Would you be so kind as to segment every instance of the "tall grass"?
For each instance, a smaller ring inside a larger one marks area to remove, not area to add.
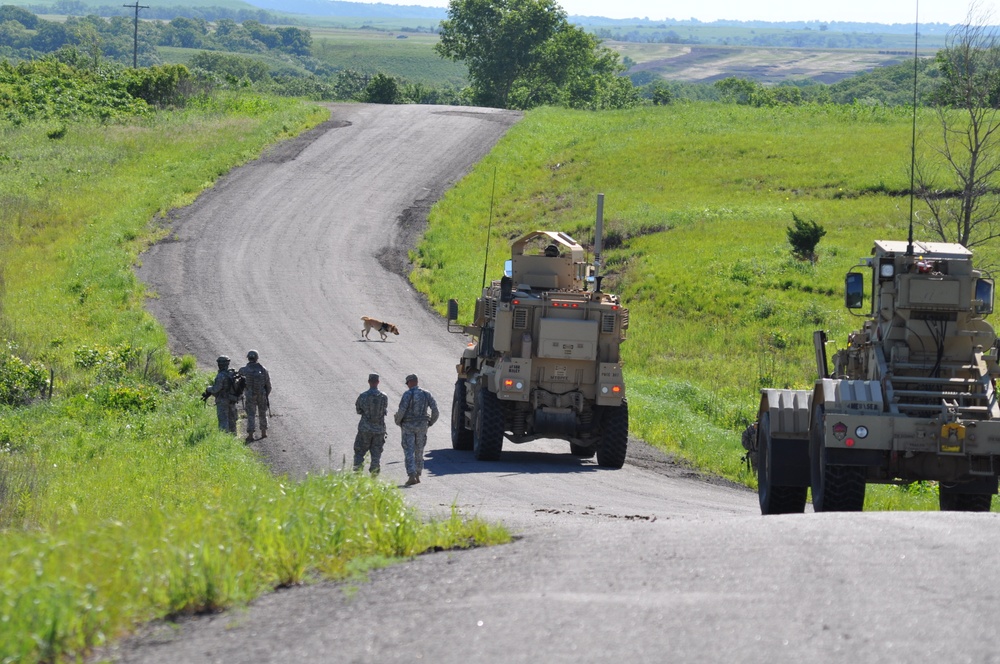
[[[0,407],[0,556],[6,563],[0,575],[0,661],[46,661],[83,657],[88,649],[121,635],[141,621],[180,613],[207,611],[246,601],[267,588],[304,582],[321,575],[337,577],[430,549],[506,541],[510,536],[499,528],[453,516],[429,523],[407,508],[395,487],[353,474],[324,475],[293,483],[274,477],[239,441],[217,431],[213,412],[196,398],[207,377],[195,374],[193,358],[171,358],[162,328],[143,310],[144,290],[132,270],[141,249],[164,234],[162,219],[171,208],[186,204],[228,170],[259,155],[267,145],[326,119],[326,110],[245,94],[198,101],[187,109],[125,124],[84,124],[0,126],[0,264],[5,288],[0,294],[0,338],[14,339],[24,358],[41,361],[55,372],[54,399],[25,407]]]
[[[551,109],[532,111],[504,137],[495,150],[431,211],[429,231],[415,253],[417,267],[411,277],[440,309],[449,297],[458,297],[468,318],[482,278],[486,231],[492,207],[492,232],[488,275],[499,275],[509,240],[531,229],[563,230],[584,243],[592,243],[597,192],[605,193],[605,234],[618,245],[605,254],[609,275],[605,285],[623,296],[632,314],[628,340],[623,348],[630,399],[631,430],[643,439],[691,460],[710,472],[755,485],[741,461],[740,431],[755,418],[760,387],[808,387],[816,375],[811,332],[824,328],[840,347],[861,321],[843,309],[843,273],[870,253],[874,239],[906,239],[909,204],[903,193],[908,187],[911,117],[905,110],[858,106],[809,106],[761,109],[707,102],[595,114]],[[793,258],[786,236],[794,214],[826,228],[815,264]],[[933,132],[933,117],[920,114],[921,132]],[[898,489],[888,489],[888,500],[875,505],[893,505]],[[989,262],[996,250],[986,250],[979,260]],[[469,237],[475,238],[479,251],[469,251]],[[934,240],[917,227],[916,237]],[[490,200],[495,172],[496,197]]]

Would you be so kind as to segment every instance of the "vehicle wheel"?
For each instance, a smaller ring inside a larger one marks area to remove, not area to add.
[[[797,513],[801,513],[805,510],[807,487],[785,486],[774,485],[771,480],[771,467],[773,469],[771,437],[769,423],[769,413],[765,412],[761,417],[757,427],[758,437],[757,450],[758,496],[762,515]]]
[[[623,400],[622,405],[617,407],[602,407],[602,417],[600,425],[601,437],[596,448],[597,461],[600,466],[618,469],[622,467],[626,458],[628,437],[628,411],[627,402]]]
[[[466,380],[458,379],[455,385],[452,407],[451,422],[451,437],[453,449],[458,450],[468,451],[473,449],[473,432],[465,427],[466,393],[467,387]]]
[[[573,456],[584,458],[593,458],[596,453],[596,447],[586,447],[570,443],[570,451]]]
[[[476,414],[473,441],[473,449],[476,459],[486,461],[499,460],[502,448],[504,428],[503,412],[498,397],[483,386],[476,394]]]
[[[990,512],[993,494],[960,493],[954,490],[950,490],[942,483],[939,490],[939,511]]]
[[[864,469],[860,467],[833,465],[827,463],[823,422],[825,411],[823,404],[815,404],[813,411],[813,427],[810,433],[810,447],[809,451],[813,508],[817,512],[839,511],[844,512],[859,512],[863,510],[865,490],[865,482]]]

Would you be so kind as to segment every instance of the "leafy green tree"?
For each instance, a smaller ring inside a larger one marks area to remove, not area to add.
[[[666,105],[672,102],[673,95],[669,87],[661,81],[657,81],[650,85],[650,96],[654,105]]]
[[[37,16],[31,12],[23,8],[11,5],[0,5],[0,23],[8,21],[13,21],[21,24],[23,27],[31,30],[36,29],[39,20]]]
[[[238,80],[245,79],[256,82],[266,80],[269,76],[269,69],[266,64],[251,57],[228,53],[212,52],[203,51],[194,56],[191,60],[192,67],[218,75],[219,77]]]
[[[401,94],[398,84],[394,78],[380,72],[374,76],[365,88],[363,95],[363,100],[370,103],[393,104],[400,102]]]
[[[825,229],[814,221],[807,221],[799,218],[793,213],[794,226],[786,229],[788,240],[792,247],[792,254],[802,260],[808,260],[815,263],[817,258],[815,249],[821,239],[826,233]]]
[[[469,71],[471,99],[474,104],[493,107],[525,109],[544,104],[560,104],[578,108],[604,108],[611,104],[630,104],[639,100],[629,80],[615,81],[624,70],[615,52],[602,47],[596,37],[569,24],[564,10],[552,0],[450,0],[447,19],[442,22],[441,38],[435,49],[443,57],[465,63]]]

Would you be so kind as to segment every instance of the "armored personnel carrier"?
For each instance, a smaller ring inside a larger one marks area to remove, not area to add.
[[[582,246],[562,232],[533,231],[513,241],[505,276],[487,285],[477,300],[472,325],[457,325],[458,301],[448,302],[448,330],[472,337],[457,366],[451,420],[453,449],[472,450],[478,460],[499,460],[504,440],[517,444],[543,438],[567,440],[571,453],[582,458],[596,457],[599,465],[619,469],[625,461],[628,435],[628,410],[619,347],[625,339],[630,317],[617,296],[601,291],[600,263],[602,223],[602,198],[598,202],[598,223],[593,264],[588,263]]]
[[[847,347],[833,355],[833,372],[827,371],[826,336],[821,330],[814,333],[818,378],[811,390],[762,389],[755,434],[744,438],[757,471],[762,514],[803,512],[810,487],[815,511],[862,511],[867,483],[939,482],[941,510],[989,511],[1000,473],[1000,416],[995,383],[998,374],[997,337],[984,317],[993,311],[994,282],[973,268],[972,253],[959,243],[876,241],[870,257],[848,272],[845,281],[845,305],[852,311],[863,311],[863,326],[849,335]]]

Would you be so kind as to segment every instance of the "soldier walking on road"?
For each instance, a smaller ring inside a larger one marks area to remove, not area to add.
[[[405,484],[409,486],[419,483],[423,467],[423,457],[428,428],[436,422],[439,416],[439,412],[435,399],[429,392],[418,387],[418,378],[414,373],[405,378],[408,389],[402,396],[398,410],[394,416],[395,423],[402,428],[402,442],[408,479]],[[426,414],[429,408],[431,415]]]
[[[237,407],[238,397],[236,390],[235,371],[230,368],[230,360],[228,356],[222,355],[217,358],[218,371],[212,385],[207,387],[201,396],[203,401],[207,401],[209,396],[214,396],[217,413],[218,425],[220,430],[235,434],[238,416]]]
[[[269,411],[269,395],[271,391],[271,383],[268,372],[265,367],[258,362],[260,356],[256,350],[250,350],[247,354],[248,364],[241,368],[238,372],[246,378],[245,399],[245,408],[247,416],[247,432],[246,443],[252,442],[258,415],[262,439],[267,438],[267,415]]]
[[[360,471],[363,466],[365,454],[370,452],[371,458],[369,470],[373,476],[378,475],[380,468],[380,459],[382,454],[386,436],[385,417],[387,413],[388,397],[378,389],[380,376],[373,373],[368,376],[369,389],[359,395],[356,401],[356,412],[361,415],[354,445],[354,471]]]

